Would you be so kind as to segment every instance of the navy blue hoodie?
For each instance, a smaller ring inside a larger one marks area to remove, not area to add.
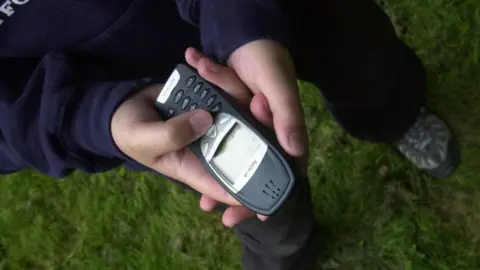
[[[184,51],[189,46],[195,46],[222,62],[238,47],[250,41],[262,38],[272,39],[288,45],[286,20],[275,0],[39,0],[0,0],[0,174],[7,174],[26,168],[32,168],[56,178],[64,177],[74,170],[97,172],[108,170],[123,164],[124,156],[113,142],[110,129],[111,117],[117,106],[137,89],[139,79],[149,77],[166,78],[176,63],[183,60]]]

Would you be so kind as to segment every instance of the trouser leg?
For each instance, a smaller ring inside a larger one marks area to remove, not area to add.
[[[242,264],[246,270],[288,270],[292,269],[299,270],[311,270],[314,265],[320,251],[319,242],[319,227],[313,213],[310,190],[308,178],[298,184],[296,189],[289,201],[276,215],[271,217],[263,223],[256,218],[249,219],[236,226],[235,230],[242,242],[243,247]]]
[[[317,252],[320,250],[318,245],[319,235],[318,224],[313,213],[310,190],[310,186],[307,178],[299,181],[287,202],[277,214],[269,218],[267,221],[263,222],[254,217],[246,220],[234,227],[234,231],[241,241],[243,250],[242,257],[242,264],[245,270],[311,270],[316,258]],[[128,162],[124,165],[131,170],[153,171],[140,164],[133,162]],[[192,192],[200,197],[199,193],[193,189],[178,181],[167,177],[171,181]],[[225,210],[226,206],[222,204],[215,209],[221,212]],[[166,177],[156,172],[154,172],[159,175]]]
[[[302,0],[301,6],[289,0],[287,9],[291,16],[295,43],[292,51],[299,77],[316,85],[321,91],[326,106],[341,126],[351,135],[364,140],[389,143],[400,139],[415,121],[425,101],[426,84],[424,68],[418,57],[399,39],[389,18],[377,4],[370,0]]]

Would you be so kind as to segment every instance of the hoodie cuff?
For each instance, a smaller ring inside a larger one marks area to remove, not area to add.
[[[236,0],[232,1],[218,0],[200,1],[200,24],[202,43],[204,52],[220,62],[225,63],[230,55],[239,47],[250,42],[261,39],[266,39],[278,42],[287,48],[290,48],[290,35],[287,17],[285,15],[276,0],[266,0],[262,1],[254,0]]]
[[[111,128],[111,123],[113,115],[119,106],[127,99],[144,86],[136,82],[112,82],[89,86],[82,96],[72,96],[69,103],[71,109],[69,109],[64,120],[67,127],[63,128],[64,132],[63,138],[65,143],[67,144],[68,154],[71,158],[70,162],[81,164],[88,167],[88,171],[96,172],[114,168],[120,165],[126,160],[131,160],[116,145],[113,139]]]

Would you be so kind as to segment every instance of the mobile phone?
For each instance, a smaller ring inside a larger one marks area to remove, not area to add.
[[[214,120],[213,124],[206,134],[188,146],[202,164],[225,189],[244,206],[256,213],[268,216],[275,214],[288,199],[300,174],[293,158],[286,153],[277,141],[275,133],[255,119],[248,108],[239,104],[236,100],[217,86],[203,79],[194,68],[186,64],[179,64],[172,72],[157,99],[155,106],[162,118],[167,120],[189,110],[202,109],[211,113]]]

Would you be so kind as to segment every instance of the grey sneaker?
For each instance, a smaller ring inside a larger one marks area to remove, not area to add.
[[[416,166],[421,169],[429,173],[433,176],[439,178],[444,178],[449,176],[458,166],[460,162],[460,149],[455,139],[452,135],[446,123],[433,113],[423,108],[421,114],[417,121],[410,129],[401,140],[395,143],[397,150]]]

